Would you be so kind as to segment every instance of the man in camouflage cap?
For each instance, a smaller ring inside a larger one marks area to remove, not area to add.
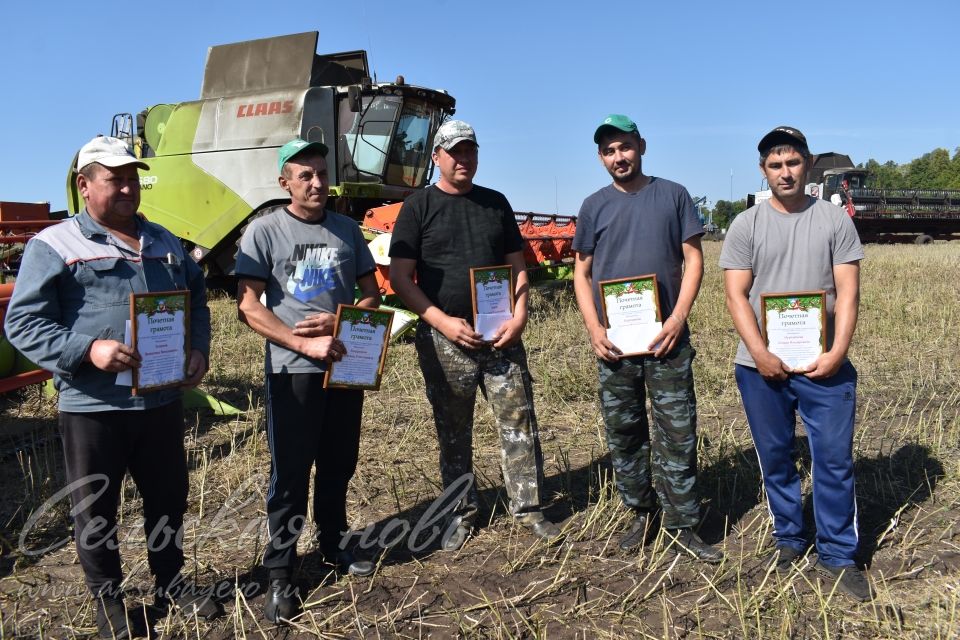
[[[445,490],[468,484],[464,497],[457,504],[441,542],[445,550],[459,550],[471,533],[478,506],[472,471],[472,435],[474,406],[478,385],[482,385],[494,413],[500,436],[502,469],[512,514],[539,538],[554,540],[561,531],[541,513],[542,456],[533,404],[532,386],[521,336],[527,320],[528,283],[519,230],[509,203],[501,193],[473,184],[478,162],[478,146],[473,128],[465,122],[453,120],[443,124],[435,135],[433,159],[441,174],[438,182],[406,199],[396,222],[390,251],[392,285],[409,308],[421,316],[416,335],[417,351],[435,421],[440,448],[440,469]],[[470,268],[511,264],[515,278],[515,303],[513,317],[502,324],[490,341],[473,328]]]
[[[614,181],[587,198],[580,209],[573,247],[577,251],[574,281],[576,298],[598,360],[601,410],[617,486],[625,504],[635,512],[632,526],[620,543],[622,550],[633,550],[645,542],[659,498],[667,543],[705,562],[721,562],[723,552],[702,541],[694,531],[700,520],[696,481],[696,412],[692,367],[693,353],[686,321],[700,287],[704,268],[700,239],[703,229],[686,188],[673,182],[643,174],[641,160],[646,144],[633,121],[624,115],[607,116],[593,134],[600,160]],[[648,344],[627,357],[608,337],[597,282],[640,276],[655,273],[663,328]],[[647,416],[645,390],[650,396],[654,419],[652,434]]]

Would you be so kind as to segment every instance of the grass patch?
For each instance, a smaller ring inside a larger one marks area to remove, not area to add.
[[[488,409],[477,406],[475,461],[483,509],[480,529],[459,554],[445,554],[433,546],[415,553],[401,543],[385,553],[373,578],[335,580],[316,560],[307,534],[302,541],[301,587],[308,596],[304,614],[284,637],[662,638],[954,638],[960,636],[960,361],[957,357],[960,245],[869,246],[863,267],[861,315],[850,357],[859,370],[859,403],[855,447],[861,547],[880,597],[862,606],[832,591],[803,566],[781,576],[766,567],[772,544],[757,463],[732,376],[737,337],[724,306],[716,243],[706,243],[707,277],[691,318],[700,426],[700,474],[705,514],[703,536],[724,547],[728,559],[714,567],[675,557],[660,535],[637,554],[622,554],[616,544],[630,519],[613,486],[596,399],[596,369],[568,282],[543,283],[534,290],[526,338],[546,461],[548,514],[565,522],[569,542],[552,548],[537,542],[507,515],[499,468],[498,438]],[[223,583],[229,616],[209,624],[171,616],[162,623],[167,637],[272,637],[278,633],[261,619],[264,498],[269,459],[264,432],[261,340],[239,322],[230,299],[215,298],[212,368],[203,388],[247,412],[238,418],[218,418],[205,411],[188,413],[187,447],[191,486],[186,568],[202,583]],[[0,480],[5,488],[0,505],[0,625],[3,637],[83,638],[95,633],[93,615],[72,544],[56,546],[69,536],[68,505],[62,500],[30,524],[31,515],[64,485],[54,403],[33,388],[5,396],[0,421]],[[359,467],[351,486],[349,511],[353,526],[377,538],[395,516],[414,523],[439,494],[436,439],[412,342],[392,347],[382,391],[367,395]],[[146,567],[139,497],[129,480],[122,497],[121,540],[130,601],[143,597],[152,582]],[[799,456],[809,493],[809,458]]]

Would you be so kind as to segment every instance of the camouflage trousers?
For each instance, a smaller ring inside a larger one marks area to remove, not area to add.
[[[696,403],[691,364],[696,353],[688,341],[663,358],[645,357],[628,357],[613,363],[599,361],[599,388],[600,406],[617,487],[625,504],[639,513],[656,510],[658,497],[663,511],[662,525],[667,528],[694,527],[699,521],[699,505],[696,490]],[[651,400],[654,427],[651,433],[646,407],[646,394]]]
[[[454,344],[424,322],[419,322],[416,333],[416,345],[419,361],[425,380],[427,398],[432,406],[439,444],[441,477],[445,489],[465,474],[472,474],[472,435],[476,393],[479,388],[489,403],[499,430],[501,468],[508,497],[510,513],[523,521],[532,522],[540,519],[543,461],[533,403],[532,380],[528,370],[525,349],[521,343],[502,351],[488,347],[477,350],[464,349]],[[465,523],[473,524],[479,504],[475,487],[472,483],[470,489],[454,509],[453,515]]]

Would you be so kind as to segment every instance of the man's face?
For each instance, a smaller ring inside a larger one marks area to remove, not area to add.
[[[804,195],[804,179],[807,169],[806,158],[794,149],[778,153],[773,152],[768,155],[761,165],[761,172],[766,179],[775,198],[782,202],[794,200]]]
[[[462,140],[448,151],[442,148],[437,148],[433,155],[433,159],[440,173],[442,179],[446,182],[459,187],[471,186],[478,167],[478,148],[476,144],[468,140]]]
[[[607,134],[600,141],[598,152],[601,161],[615,182],[622,184],[630,182],[640,174],[642,167],[642,162],[641,158],[645,150],[645,141],[634,134],[622,132]]]
[[[287,162],[284,167],[284,171],[279,179],[280,186],[290,194],[292,204],[307,211],[314,212],[319,212],[324,209],[329,195],[329,179],[325,157],[318,155],[313,155],[302,158],[295,157]]]
[[[78,189],[86,204],[87,212],[97,218],[131,218],[136,215],[140,202],[140,183],[136,165],[130,164],[113,168],[98,165],[94,167],[91,177],[79,175],[77,181]]]

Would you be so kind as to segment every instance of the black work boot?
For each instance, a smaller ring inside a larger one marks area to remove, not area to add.
[[[224,614],[224,610],[221,604],[214,598],[213,587],[200,587],[190,580],[179,575],[166,586],[158,586],[155,595],[155,606],[164,611],[172,606],[183,614],[189,617],[197,617],[207,620],[212,620]]]
[[[298,588],[293,585],[289,577],[284,576],[271,578],[266,592],[263,610],[265,619],[271,623],[280,624],[286,624],[298,614],[300,606],[300,600]]]
[[[638,512],[634,518],[628,531],[621,539],[619,543],[619,548],[624,551],[631,551],[643,546],[646,542],[651,528],[652,519],[650,514],[646,512]]]
[[[723,552],[714,546],[703,542],[691,528],[683,528],[679,529],[665,529],[665,542],[675,547],[678,552],[684,552],[696,559],[713,564],[720,563],[724,557]]]
[[[147,637],[147,627],[145,621],[144,612],[142,608],[127,611],[121,595],[103,594],[95,597],[96,607],[96,620],[99,639],[109,639],[124,640],[130,638]]]

